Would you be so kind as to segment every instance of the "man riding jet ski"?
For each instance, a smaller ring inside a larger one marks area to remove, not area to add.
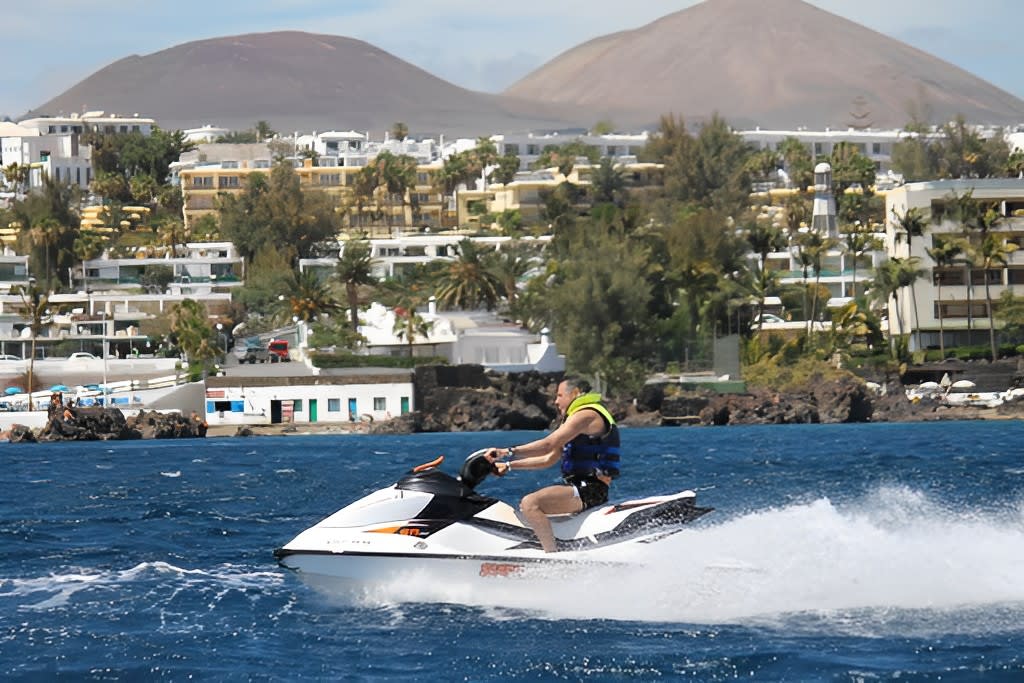
[[[274,552],[281,565],[312,577],[374,582],[385,580],[410,570],[434,569],[444,572],[443,576],[509,576],[531,566],[601,560],[602,549],[620,548],[631,543],[649,543],[677,532],[686,524],[712,510],[696,506],[696,494],[691,491],[596,506],[577,514],[552,517],[551,528],[559,553],[545,554],[536,536],[509,504],[477,493],[475,488],[497,469],[484,450],[468,456],[457,479],[440,470],[443,457],[415,468],[392,486],[374,492],[331,515]]]

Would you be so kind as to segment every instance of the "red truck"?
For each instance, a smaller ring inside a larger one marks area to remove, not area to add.
[[[271,339],[267,347],[271,362],[290,362],[289,345],[287,340]]]

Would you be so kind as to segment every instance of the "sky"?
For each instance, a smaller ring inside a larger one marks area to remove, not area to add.
[[[498,92],[559,54],[592,38],[637,27],[698,3],[694,0],[522,0],[500,3],[471,0],[257,0],[210,2],[179,0],[172,2],[125,0],[31,0],[3,13],[4,60],[0,75],[0,115],[15,119],[110,63],[132,54],[145,55],[194,40],[247,33],[294,29],[364,40],[459,86],[484,92]],[[811,4],[902,41],[959,66],[1020,98],[1024,98],[1024,71],[1021,67],[1019,27],[1024,26],[1024,2],[1013,0],[810,0]]]

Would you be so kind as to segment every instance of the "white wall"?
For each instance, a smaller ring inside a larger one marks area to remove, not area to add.
[[[267,387],[240,387],[208,388],[206,399],[206,418],[209,424],[262,424],[271,422],[271,402],[275,400],[288,401],[301,401],[301,408],[294,412],[293,422],[304,423],[313,422],[310,401],[315,399],[317,408],[316,423],[336,423],[352,421],[349,410],[350,399],[356,400],[355,421],[362,419],[368,414],[375,420],[385,420],[402,414],[402,398],[407,399],[407,410],[414,410],[412,382],[404,382],[371,384],[300,385]],[[374,399],[381,399],[385,401],[383,408],[376,408]]]

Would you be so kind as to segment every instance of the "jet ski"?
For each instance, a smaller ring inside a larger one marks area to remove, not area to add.
[[[524,524],[516,510],[505,502],[478,493],[475,489],[495,468],[483,453],[478,450],[466,459],[457,478],[440,470],[444,457],[416,467],[391,486],[376,491],[348,505],[304,531],[274,553],[281,566],[298,571],[307,581],[319,578],[356,582],[384,581],[412,570],[438,570],[445,576],[502,577],[521,576],[583,562],[607,562],[608,551],[634,544],[647,544],[671,535],[713,509],[696,506],[696,493],[689,491],[606,504],[580,513],[551,517],[559,552],[545,554],[531,528]],[[616,564],[623,553],[615,552]]]

